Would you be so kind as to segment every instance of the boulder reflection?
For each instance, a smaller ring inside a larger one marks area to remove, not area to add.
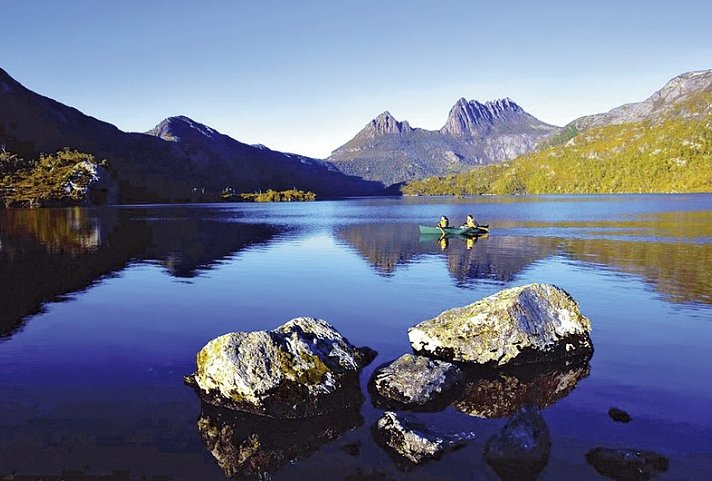
[[[338,438],[347,432],[361,426],[364,421],[360,413],[363,397],[357,407],[351,408],[332,415],[301,419],[275,419],[217,408],[203,403],[200,417],[197,423],[202,439],[226,476],[239,480],[258,479],[270,479],[270,475],[286,464],[309,456],[315,453],[324,445]]]
[[[579,381],[587,377],[590,372],[589,360],[575,360],[567,363],[541,363],[507,368],[502,370],[478,370],[470,372],[461,397],[452,404],[452,408],[469,415],[484,418],[496,418],[512,416],[525,406],[533,406],[541,409],[553,404],[569,395],[576,387]]]

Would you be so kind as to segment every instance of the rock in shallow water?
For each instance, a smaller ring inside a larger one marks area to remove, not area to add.
[[[271,417],[296,418],[321,415],[347,408],[362,399],[358,375],[361,369],[375,357],[375,352],[368,348],[356,348],[324,320],[300,316],[271,331],[239,332],[226,334],[210,341],[197,355],[197,372],[186,378],[186,382],[196,387],[203,400],[215,405]]]
[[[429,460],[438,458],[445,452],[463,446],[470,439],[475,438],[473,433],[444,434],[436,433],[423,424],[416,421],[411,418],[399,415],[393,412],[387,411],[376,423],[374,430],[377,441],[401,459],[413,464],[419,464]]]
[[[525,407],[509,419],[502,431],[488,440],[485,447],[485,457],[487,462],[503,480],[534,481],[547,464],[551,447],[549,430],[540,412],[535,407]]]
[[[410,354],[405,354],[399,358],[375,371],[369,385],[370,389],[374,395],[374,401],[377,405],[391,408],[418,409],[433,409],[444,408],[448,403],[447,396],[463,377],[462,371],[456,366],[450,363]]]
[[[591,354],[593,349],[590,337],[590,321],[582,315],[577,304],[567,292],[553,285],[541,284],[532,284],[524,286],[507,289],[469,305],[445,311],[436,317],[412,327],[408,333],[411,345],[416,353],[433,356],[448,361],[503,365],[548,361]]]
[[[626,423],[630,422],[632,418],[631,418],[630,414],[623,410],[619,408],[615,407],[611,407],[608,412],[609,417],[616,422]]]
[[[651,451],[631,449],[617,449],[598,447],[586,453],[586,460],[598,473],[617,481],[646,481],[663,472],[667,471],[669,463],[667,457]]]

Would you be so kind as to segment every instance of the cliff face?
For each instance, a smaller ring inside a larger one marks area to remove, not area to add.
[[[462,98],[451,108],[445,125],[437,131],[432,131],[411,127],[407,121],[398,121],[387,111],[370,121],[352,140],[335,150],[328,159],[343,172],[380,182],[386,186],[433,175],[441,175],[465,171],[475,166],[510,159],[534,149],[539,142],[556,132],[558,128],[544,123],[527,113],[510,98],[481,103],[475,100],[468,101]]]

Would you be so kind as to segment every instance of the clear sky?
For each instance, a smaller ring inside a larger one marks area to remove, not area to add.
[[[372,118],[386,110],[415,127],[438,129],[444,124],[449,110],[458,98],[486,100],[508,96],[543,121],[561,125],[581,115],[605,111],[620,104],[644,99],[671,78],[686,71],[712,68],[712,3],[708,0],[567,0],[372,1],[170,0],[115,1],[91,0],[0,0],[0,67],[29,88],[128,131],[147,131],[167,116],[186,115],[246,143],[262,143],[276,149],[323,157],[352,137]]]

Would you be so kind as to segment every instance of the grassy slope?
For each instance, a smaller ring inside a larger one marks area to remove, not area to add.
[[[599,127],[580,133],[564,143],[500,164],[478,168],[462,174],[413,182],[403,188],[404,194],[445,195],[449,194],[580,193],[675,192],[712,192],[712,114],[699,115],[708,111],[712,100],[712,92],[703,92],[680,105],[664,119],[657,122],[648,121]]]

